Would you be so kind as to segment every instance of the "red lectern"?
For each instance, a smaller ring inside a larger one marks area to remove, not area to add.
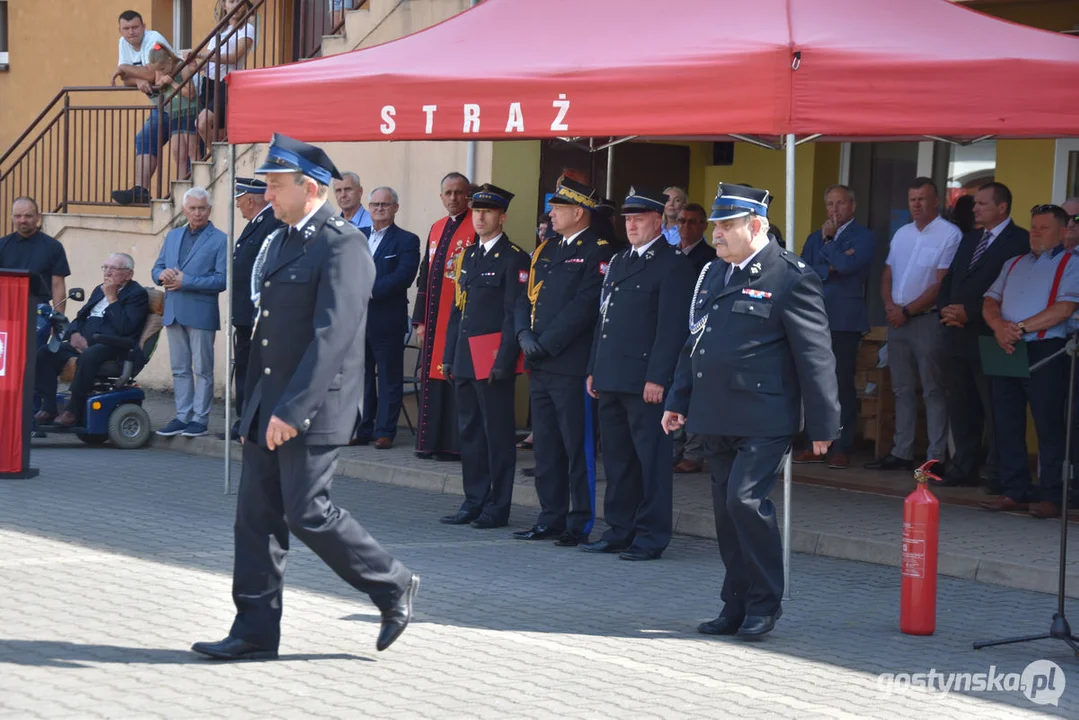
[[[35,359],[36,317],[36,306],[30,297],[51,297],[40,275],[26,271],[0,268],[0,479],[35,477],[39,472],[29,466]]]

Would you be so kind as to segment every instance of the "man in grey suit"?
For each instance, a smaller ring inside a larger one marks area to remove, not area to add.
[[[370,597],[383,616],[376,646],[380,652],[390,646],[408,626],[419,579],[382,547],[349,512],[335,505],[329,496],[340,446],[348,444],[364,389],[365,334],[376,269],[365,237],[326,203],[330,183],[341,174],[321,149],[275,133],[265,164],[256,172],[267,176],[266,197],[278,218],[290,227],[272,235],[259,279],[260,289],[240,434],[243,439],[243,470],[237,497],[233,598],[237,613],[229,635],[221,641],[195,643],[193,651],[220,660],[272,659],[278,656],[285,562],[291,533],[307,545],[341,578]]]
[[[169,231],[151,274],[155,284],[163,286],[166,291],[163,321],[167,331],[177,414],[166,426],[157,431],[157,435],[195,437],[206,434],[213,393],[214,339],[220,325],[218,294],[226,289],[227,236],[210,223],[211,201],[209,193],[201,187],[193,187],[183,195],[183,212],[188,221],[188,225]]]

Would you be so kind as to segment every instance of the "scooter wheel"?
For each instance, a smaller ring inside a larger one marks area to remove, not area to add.
[[[108,427],[108,439],[116,446],[123,449],[137,449],[145,445],[151,437],[151,422],[148,413],[141,406],[133,404],[123,404],[114,409],[109,418]]]

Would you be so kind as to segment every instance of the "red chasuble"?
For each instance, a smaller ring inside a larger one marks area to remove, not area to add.
[[[413,318],[414,323],[422,322],[426,328],[422,354],[425,376],[434,379],[445,380],[442,364],[449,315],[455,299],[455,270],[458,255],[466,248],[474,243],[476,235],[473,227],[471,210],[466,210],[460,223],[450,238],[444,242],[445,228],[450,221],[450,216],[442,218],[432,226],[429,233],[427,257],[421,266],[415,312]]]

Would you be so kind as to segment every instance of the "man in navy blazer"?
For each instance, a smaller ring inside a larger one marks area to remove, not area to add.
[[[369,307],[366,335],[365,389],[361,420],[351,445],[365,445],[373,439],[378,450],[392,448],[402,403],[405,341],[410,331],[407,293],[417,275],[420,259],[420,244],[418,236],[395,225],[394,220],[399,209],[398,194],[390,187],[378,187],[370,195],[369,208],[372,221],[371,231],[367,240],[376,268],[376,276]]]
[[[825,306],[829,320],[841,411],[842,432],[840,438],[833,445],[827,460],[807,450],[795,456],[794,463],[827,462],[830,468],[844,469],[850,466],[848,454],[853,443],[857,423],[858,403],[855,385],[856,360],[861,337],[869,328],[864,294],[869,272],[876,251],[876,239],[872,231],[854,220],[856,200],[853,190],[843,185],[834,185],[826,190],[825,197],[828,219],[821,228],[808,237],[801,254],[802,260],[815,271],[822,281]]]
[[[133,281],[134,261],[130,254],[116,253],[108,257],[102,267],[104,281],[96,287],[69,327],[67,340],[53,353],[46,344],[39,349],[36,360],[35,388],[41,400],[41,410],[34,416],[37,424],[47,424],[55,419],[58,424],[70,427],[79,424],[83,417],[86,403],[101,365],[110,360],[118,359],[126,352],[95,340],[95,335],[108,335],[139,340],[148,314],[148,294],[142,286]],[[57,377],[72,357],[77,358],[76,372],[70,387],[70,396],[65,411],[57,417]]]
[[[214,339],[220,325],[218,294],[226,289],[227,236],[210,223],[211,201],[209,193],[201,187],[193,187],[183,195],[183,212],[188,221],[186,226],[172,230],[167,234],[159,256],[152,270],[152,280],[166,289],[163,323],[167,332],[177,414],[166,426],[157,431],[157,435],[195,437],[206,434],[213,393]]]

